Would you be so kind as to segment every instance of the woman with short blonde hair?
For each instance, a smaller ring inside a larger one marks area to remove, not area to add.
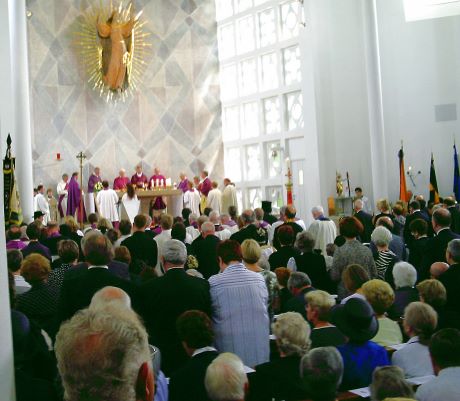
[[[310,349],[310,328],[308,324],[300,314],[296,312],[287,312],[277,316],[276,320],[272,325],[272,330],[273,334],[276,338],[276,342],[281,358],[277,358],[269,362],[256,366],[251,378],[251,398],[263,400],[267,399],[288,400],[298,400],[307,399],[309,395],[306,390],[301,377],[299,368],[301,359]]]
[[[371,340],[382,346],[387,346],[402,343],[403,340],[401,331],[397,323],[386,317],[386,311],[390,308],[394,301],[395,297],[394,292],[390,285],[386,282],[378,279],[374,279],[365,283],[362,288],[363,294],[374,310],[379,323],[379,327],[377,335]]]

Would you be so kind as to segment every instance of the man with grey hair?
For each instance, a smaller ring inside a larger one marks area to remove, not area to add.
[[[363,243],[369,243],[371,239],[371,235],[373,228],[372,215],[368,213],[364,210],[364,203],[362,199],[356,199],[353,204],[354,210],[354,216],[362,223],[364,230],[360,236]]]
[[[454,239],[448,243],[446,254],[447,263],[451,266],[446,271],[437,278],[444,286],[446,288],[447,300],[445,307],[446,315],[451,327],[460,328],[460,239]]]
[[[337,236],[337,228],[335,223],[324,215],[324,210],[322,206],[316,206],[312,208],[311,212],[314,220],[309,227],[308,231],[313,237],[315,241],[314,249],[318,249],[321,250],[322,254],[326,256],[326,246],[330,243],[334,243],[334,241]]]
[[[312,350],[303,357],[300,364],[301,374],[302,375],[309,394],[309,398],[313,401],[336,401],[337,391],[341,383],[344,369],[342,357],[335,347],[320,347]]]
[[[244,401],[248,388],[248,381],[243,363],[237,355],[230,353],[222,353],[208,366],[205,378],[205,385],[209,398],[213,401]]]
[[[444,262],[436,262],[432,264],[430,268],[430,275],[432,279],[436,279],[442,274],[449,269],[449,264]]]
[[[162,264],[166,272],[162,277],[149,281],[141,288],[142,302],[144,312],[143,316],[150,336],[151,342],[160,348],[162,352],[163,362],[162,369],[168,377],[187,361],[187,356],[177,336],[176,327],[176,320],[184,312],[188,310],[200,310],[211,315],[211,303],[209,291],[209,283],[205,280],[188,275],[183,268],[187,258],[187,251],[185,245],[180,241],[171,239],[164,242],[161,254]]]
[[[215,230],[215,234],[220,240],[224,240],[229,239],[232,234],[229,230],[221,225],[221,222],[219,212],[213,210],[209,215],[209,220],[214,226]]]
[[[206,280],[213,275],[219,273],[219,267],[217,257],[217,247],[220,241],[215,232],[215,227],[213,223],[209,221],[206,222],[201,225],[201,235],[203,239],[198,241],[194,241],[191,248],[191,252],[197,259],[199,272],[201,272]]]
[[[250,209],[247,209],[241,214],[241,218],[243,222],[244,226],[237,232],[233,234],[229,239],[234,240],[241,244],[247,239],[252,239],[259,243],[260,246],[268,244],[268,235],[267,230],[263,228],[256,225],[256,219],[254,211]]]
[[[119,288],[111,286],[107,286],[96,292],[92,298],[91,302],[89,306],[90,309],[101,309],[114,305],[128,309],[131,309],[131,301],[129,296],[126,292]]]
[[[64,398],[68,401],[78,401],[89,398],[100,401],[152,401],[154,394],[154,375],[152,367],[147,334],[144,327],[135,313],[124,307],[112,305],[103,312],[96,309],[84,309],[70,320],[62,324],[56,338],[55,349],[58,367],[64,389]]]
[[[113,256],[112,244],[108,238],[99,232],[94,231],[86,235],[82,245],[85,259],[89,266],[87,269],[83,269],[77,274],[69,275],[65,275],[61,290],[58,306],[58,322],[62,322],[70,318],[79,310],[85,308],[90,305],[93,295],[99,290],[107,286],[111,286],[120,288],[126,292],[130,297],[135,307],[137,306],[137,290],[133,284],[126,280],[122,279],[110,272],[108,266]]]
[[[316,289],[311,285],[311,280],[307,274],[302,272],[293,272],[290,276],[288,281],[287,286],[293,297],[287,301],[284,308],[281,312],[288,312],[288,311],[300,313],[306,321],[306,306],[307,308],[306,294]]]

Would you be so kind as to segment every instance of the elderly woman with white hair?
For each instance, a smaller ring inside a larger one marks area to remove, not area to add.
[[[374,230],[371,235],[371,240],[377,248],[378,253],[374,255],[374,259],[377,271],[378,278],[382,280],[387,281],[394,288],[394,284],[392,274],[392,270],[395,263],[399,261],[398,257],[389,249],[389,245],[392,240],[392,233],[386,228],[382,226],[377,226]]]
[[[406,306],[413,302],[418,301],[419,297],[417,289],[414,287],[417,280],[417,271],[410,263],[404,262],[399,262],[394,265],[392,273],[395,287],[395,301],[388,311],[388,316],[392,319],[396,320],[402,317]]]
[[[276,339],[276,343],[280,354],[280,358],[274,360],[255,367],[256,372],[249,375],[250,400],[262,401],[275,399],[286,400],[308,399],[308,393],[301,377],[299,369],[301,358],[309,351],[310,345],[310,327],[303,317],[299,313],[293,312],[288,312],[279,315],[272,325],[272,331]]]

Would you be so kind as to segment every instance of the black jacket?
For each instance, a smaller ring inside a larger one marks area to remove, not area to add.
[[[70,318],[79,310],[88,307],[91,302],[93,295],[99,290],[107,286],[112,286],[120,288],[126,292],[130,297],[133,308],[138,310],[137,306],[138,304],[136,287],[131,282],[124,280],[113,274],[106,268],[102,267],[94,267],[83,271],[79,274],[74,275],[69,277],[66,273],[62,287],[60,292],[60,296],[58,304],[58,324]]]
[[[192,244],[191,249],[191,253],[197,258],[198,264],[198,271],[202,273],[205,279],[207,279],[213,275],[217,274],[219,271],[219,266],[217,256],[217,246],[221,240],[214,235],[209,235],[205,238],[200,240],[195,240]]]
[[[407,245],[410,247],[411,243],[414,239],[414,238],[411,233],[410,228],[410,224],[417,219],[421,219],[425,221],[430,225],[430,221],[426,220],[426,216],[420,211],[415,211],[415,212],[411,214],[406,216],[406,220],[405,222],[403,234],[405,243]]]
[[[142,313],[150,339],[150,343],[160,348],[162,353],[162,369],[168,377],[187,361],[187,356],[177,336],[176,329],[176,320],[185,311],[194,309],[203,311],[211,317],[211,302],[209,288],[209,284],[206,280],[188,275],[183,268],[174,268],[168,270],[164,276],[152,280],[144,284],[141,288]]]
[[[305,273],[308,275],[312,283],[312,286],[318,289],[326,291],[332,294],[336,293],[336,285],[331,279],[327,271],[324,257],[322,255],[312,252],[307,252],[302,254],[295,257],[297,271]]]
[[[241,244],[247,239],[253,239],[258,242],[261,246],[268,244],[268,237],[267,230],[263,228],[258,227],[254,224],[250,224],[235,233],[231,235],[230,239],[235,240]]]
[[[449,267],[449,269],[439,276],[438,280],[445,286],[447,294],[447,301],[445,307],[445,316],[447,320],[447,326],[460,329],[460,264],[454,264]]]
[[[146,264],[151,267],[155,267],[157,263],[158,252],[157,245],[156,241],[152,238],[145,232],[134,232],[131,236],[122,241],[121,245],[125,246],[129,249],[133,263],[140,261]]]
[[[192,357],[184,366],[171,376],[169,384],[169,401],[210,401],[204,385],[204,380],[207,368],[218,355],[217,351],[206,351]]]
[[[422,264],[422,270],[421,274],[425,277],[429,277],[429,273],[431,265],[435,262],[446,262],[445,255],[448,243],[453,239],[457,239],[460,238],[460,235],[454,233],[450,228],[440,230],[437,235],[429,240],[426,245],[423,257]]]
[[[287,264],[290,258],[298,256],[301,253],[292,246],[282,246],[279,250],[275,252],[270,255],[268,260],[270,265],[270,270],[274,271],[277,267],[287,267]]]
[[[361,222],[364,228],[364,230],[360,237],[361,238],[361,242],[365,243],[369,243],[371,240],[371,235],[373,230],[372,215],[369,214],[362,210],[358,211],[360,212],[355,213],[355,217]]]

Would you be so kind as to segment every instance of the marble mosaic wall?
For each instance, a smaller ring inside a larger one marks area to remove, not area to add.
[[[137,163],[142,162],[147,175],[151,174],[155,166],[159,166],[165,175],[176,179],[180,171],[184,171],[191,177],[204,168],[210,170],[211,176],[220,179],[223,175],[223,151],[221,129],[221,107],[219,97],[217,42],[214,0],[134,0],[136,12],[143,9],[143,19],[149,21],[145,28],[151,33],[152,51],[147,61],[148,65],[137,93],[124,103],[108,104],[86,83],[87,77],[80,62],[74,42],[79,25],[77,18],[94,2],[90,0],[27,0],[27,6],[31,14],[28,20],[34,175],[34,182],[54,186],[63,172],[70,173],[78,169],[77,153],[84,151],[88,157],[84,170],[84,183],[94,166],[101,166],[103,178],[113,180],[122,166],[131,175]],[[62,162],[56,160],[56,153],[61,153]]]

